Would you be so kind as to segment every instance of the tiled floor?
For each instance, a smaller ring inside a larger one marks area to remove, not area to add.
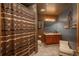
[[[58,56],[59,54],[59,48],[58,44],[49,45],[39,44],[38,47],[38,53],[37,53],[32,56]]]

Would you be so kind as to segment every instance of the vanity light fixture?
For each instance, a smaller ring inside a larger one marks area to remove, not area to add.
[[[44,9],[39,10],[42,12],[43,12],[46,10]]]
[[[53,22],[57,21],[54,19],[45,19],[45,21]]]

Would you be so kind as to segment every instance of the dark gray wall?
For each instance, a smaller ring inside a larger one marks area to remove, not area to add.
[[[61,33],[62,34],[62,38],[63,40],[67,40],[71,42],[70,44],[73,46],[74,49],[76,45],[76,29],[71,29],[73,28],[67,29],[64,28],[64,27],[68,22],[68,17],[67,19],[68,15],[68,10],[64,10],[63,13],[60,14],[57,22],[53,23],[51,22],[52,23],[48,22],[45,22],[45,29],[43,29],[47,32],[53,32],[57,31]],[[76,18],[77,20],[76,15],[76,11],[77,9],[76,4],[72,4],[73,10],[73,23],[76,22]],[[72,44],[72,42],[73,42],[73,43]]]

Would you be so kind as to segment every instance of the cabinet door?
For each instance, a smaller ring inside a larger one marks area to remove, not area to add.
[[[61,40],[61,35],[57,35],[56,38],[56,43],[59,44],[59,40]]]
[[[54,44],[58,44],[59,40],[58,35],[53,35],[52,38],[52,43]]]
[[[46,44],[52,44],[53,41],[52,36],[46,36],[46,40],[45,38],[46,42]]]
[[[56,36],[54,34],[52,37],[52,43],[55,44],[57,39],[56,40]]]
[[[46,35],[45,38],[45,43],[48,44],[52,44],[52,36]]]

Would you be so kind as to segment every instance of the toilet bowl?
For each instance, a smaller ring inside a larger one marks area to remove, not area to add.
[[[38,45],[41,46],[42,45],[42,41],[40,40],[38,40]]]

